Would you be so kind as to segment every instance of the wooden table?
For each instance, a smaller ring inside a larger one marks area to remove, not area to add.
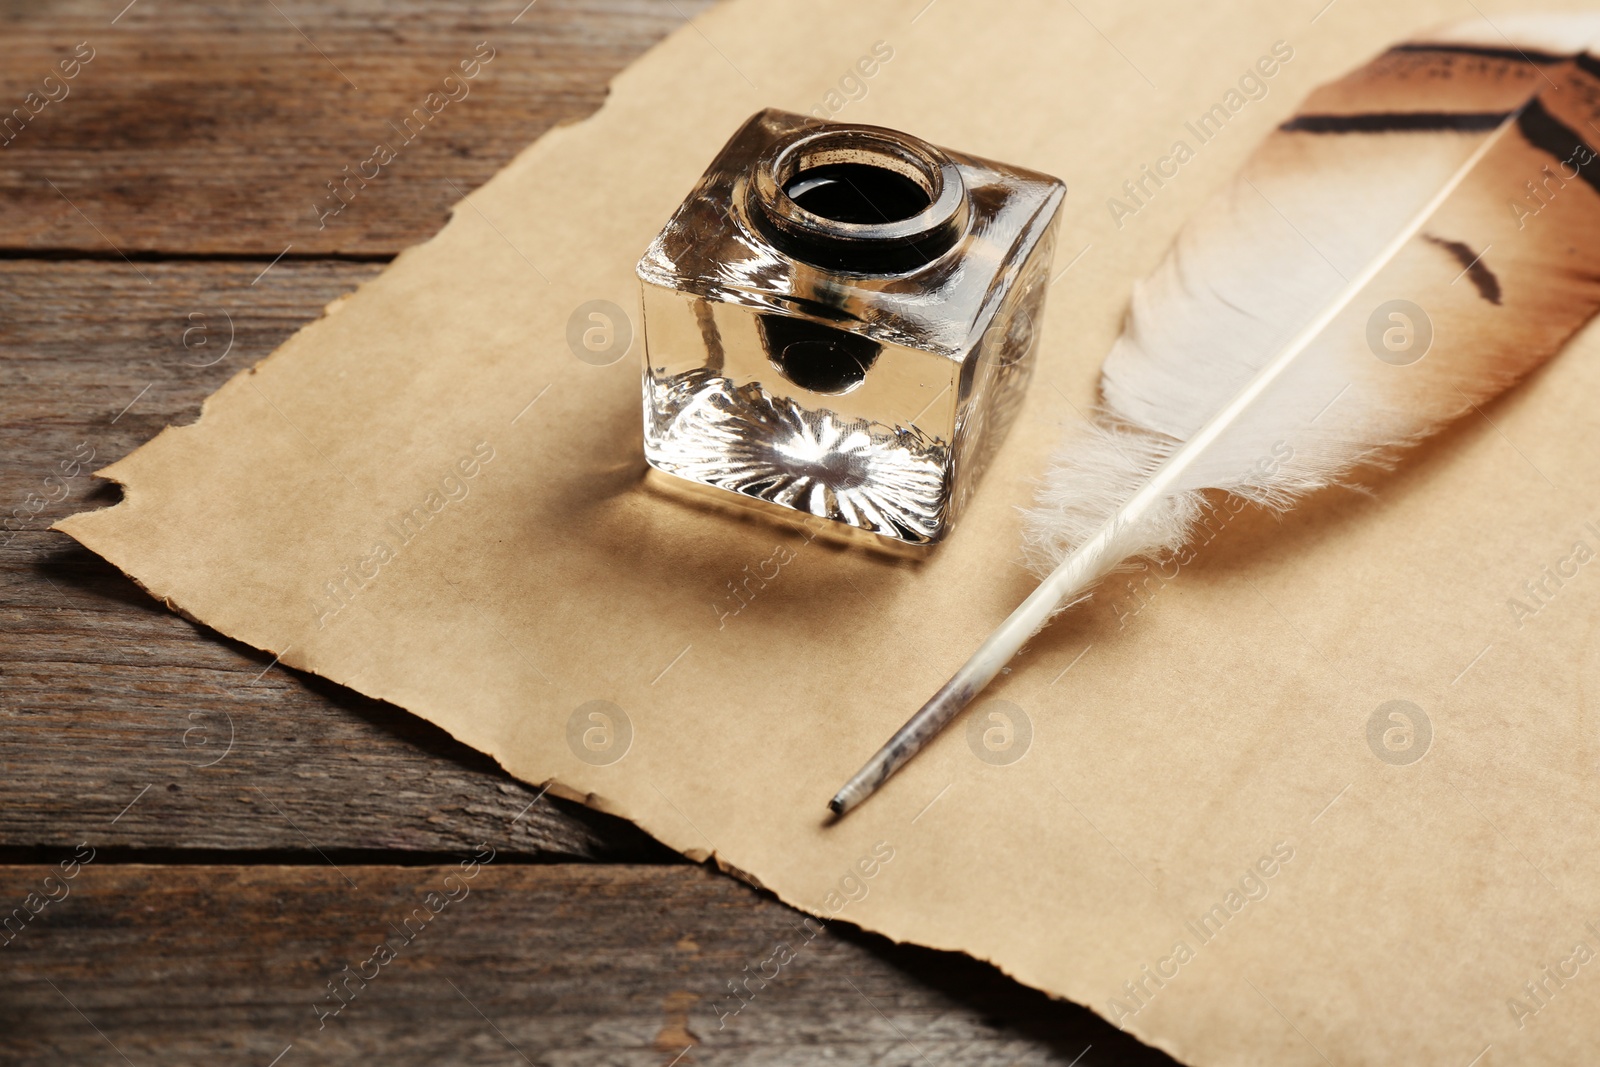
[[[203,399],[409,245],[431,236],[452,204],[554,124],[579,120],[603,102],[606,82],[706,0],[537,0],[457,7],[440,0],[224,3],[157,0],[0,1],[0,234],[0,575],[0,918],[0,1064],[296,1064],[312,1062],[598,1064],[1171,1064],[1076,1006],[1055,1002],[966,957],[898,945],[836,923],[815,934],[800,915],[745,885],[687,862],[627,824],[539,794],[406,712],[284,668],[163,608],[108,564],[46,527],[61,516],[116,501],[118,490],[89,476],[163,429],[195,419]],[[336,217],[318,220],[328,189],[482,41],[495,51],[479,78]],[[771,982],[746,981],[782,942],[795,956]]]

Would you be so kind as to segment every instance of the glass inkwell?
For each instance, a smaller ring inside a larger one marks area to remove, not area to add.
[[[644,326],[643,439],[654,485],[782,514],[820,516],[831,534],[915,554],[945,538],[1008,429],[1030,378],[1064,184],[1052,177],[934,147],[906,134],[878,127],[829,123],[769,109],[753,116],[729,141],[639,261]]]

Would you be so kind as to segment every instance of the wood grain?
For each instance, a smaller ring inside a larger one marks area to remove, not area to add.
[[[552,126],[581,119],[603,103],[609,78],[710,0],[509,0],[466,7],[425,0],[342,0],[335,4],[295,0],[242,4],[138,1],[112,23],[126,0],[50,4],[21,0],[0,7],[0,116],[7,116],[40,89],[55,65],[86,41],[94,56],[40,108],[0,151],[0,243],[9,248],[66,249],[109,256],[147,252],[278,254],[393,254],[436,233],[450,206]],[[320,227],[317,205],[331,205],[327,183],[358,169],[381,141],[397,151],[339,215]],[[443,87],[444,78],[476,53],[483,41],[494,55],[463,88]],[[404,120],[435,91],[463,98],[429,106],[430,120],[407,130]]]
[[[72,881],[50,883],[61,900],[45,906],[0,953],[0,1061],[10,1066],[129,1062],[139,1064],[280,1063],[626,1065],[751,1064],[790,1067],[825,1062],[912,1065],[1153,1065],[1173,1063],[1085,1012],[1024,989],[967,957],[888,943],[835,924],[807,927],[803,916],[728,879],[695,867],[507,866],[498,858],[468,880],[458,866],[392,867],[82,866]],[[9,910],[40,890],[52,866],[0,867],[0,905]],[[386,937],[396,958],[367,964]],[[728,990],[754,972],[772,977],[750,979],[741,999]],[[407,926],[431,891],[441,896]],[[344,967],[373,978],[345,983]]]
[[[67,845],[91,836],[104,845],[127,849],[452,850],[492,837],[518,853],[551,857],[666,859],[672,855],[621,821],[546,797],[514,822],[538,791],[508,778],[489,760],[399,709],[272,665],[266,656],[191,624],[164,609],[114,568],[46,527],[56,518],[118,497],[87,472],[123,456],[169,424],[192,422],[203,399],[235,372],[263,358],[326,304],[381,269],[371,264],[281,262],[264,275],[258,263],[105,263],[8,261],[0,270],[0,513],[21,529],[0,534],[0,788],[0,846]],[[60,464],[91,453],[94,461],[67,478]]]

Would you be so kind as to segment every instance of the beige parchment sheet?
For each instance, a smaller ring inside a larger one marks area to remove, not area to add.
[[[103,473],[127,486],[124,502],[60,525],[184,613],[303,669],[411,710],[499,760],[511,773],[629,818],[676,849],[732,867],[799,907],[913,942],[972,953],[1030,985],[1079,1001],[1192,1064],[1443,1064],[1580,1063],[1600,1020],[1600,962],[1579,962],[1578,943],[1600,953],[1600,859],[1595,787],[1600,564],[1575,561],[1577,542],[1600,551],[1600,333],[1590,329],[1531,383],[1425,448],[1368,495],[1333,493],[1278,521],[1247,513],[1229,520],[1191,566],[1110,593],[1040,636],[989,693],[1024,710],[1033,733],[1024,758],[1004,767],[979,760],[958,723],[858,813],[829,827],[824,802],[1031,587],[1017,564],[1017,512],[1057,435],[1086,409],[1134,280],[1152,270],[1180,225],[1311,88],[1424,27],[1475,15],[1458,0],[1152,2],[733,0],[685,27],[619,77],[601,113],[543,137],[456,209],[447,227],[211,397],[198,423],[168,431]],[[880,40],[894,51],[837,117],[902,127],[934,142],[1059,174],[1069,185],[1039,373],[1019,424],[952,541],[921,567],[832,548],[792,530],[699,512],[641,489],[638,351],[605,368],[577,360],[564,341],[569,314],[590,299],[636,308],[635,259],[730,132],[760,106],[816,109]],[[567,736],[573,711],[596,699],[623,708],[633,735],[625,757],[604,767],[579,759]],[[1185,130],[1281,40],[1294,55],[1208,144]],[[1106,201],[1183,138],[1196,152],[1119,227]],[[324,584],[376,567],[377,574],[332,612]],[[1368,737],[1374,711],[1395,699],[1418,708]],[[418,505],[432,516],[404,543],[388,524]],[[729,585],[773,569],[735,615]]]

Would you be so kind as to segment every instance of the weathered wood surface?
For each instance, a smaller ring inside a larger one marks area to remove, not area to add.
[[[118,252],[245,253],[274,256],[292,244],[291,255],[341,253],[390,255],[437,232],[450,206],[550,127],[586,117],[603,101],[609,79],[709,0],[519,0],[463,5],[427,0],[281,0],[244,4],[138,0],[118,17],[128,0],[82,0],[44,5],[32,0],[0,2],[0,121],[37,92],[37,112],[0,151],[0,243],[9,248],[68,249],[118,258]],[[381,141],[397,151],[339,215],[320,228],[315,204],[331,205],[327,183],[358,169]],[[434,92],[454,94],[407,143],[395,129]],[[44,86],[44,77],[86,41],[94,56],[71,79]],[[494,55],[464,87],[442,85],[446,76],[474,57],[483,41]]]
[[[689,866],[506,866],[497,858],[468,879],[460,867],[116,866],[96,860],[48,887],[57,896],[0,951],[0,1063],[43,1067],[89,1063],[242,1064],[291,1066],[310,1063],[617,1065],[711,1064],[810,1067],[819,1063],[902,1065],[1149,1065],[1172,1063],[1087,1013],[1019,987],[969,958],[891,944],[838,926],[803,925],[799,915],[722,876]],[[53,866],[0,867],[0,905],[8,911],[44,888]],[[370,963],[386,938],[395,959]]]
[[[0,534],[0,865],[0,920],[36,903],[51,863],[88,841],[97,859],[0,950],[0,1064],[124,1062],[303,1062],[632,1064],[709,1063],[1073,1063],[1131,1063],[1169,1063],[1075,1007],[1055,1003],[966,958],[895,946],[836,924],[812,940],[746,1010],[718,1027],[728,988],[798,933],[802,916],[741,885],[687,864],[624,823],[545,797],[406,712],[272,665],[264,656],[168,613],[112,567],[46,528],[60,516],[117,499],[86,472],[129,452],[168,424],[193,420],[204,397],[402,249],[435,233],[448,207],[551,125],[580,118],[602,102],[607,79],[708,0],[524,0],[456,8],[432,0],[178,4],[167,0],[0,0],[0,122],[82,40],[95,57],[0,149],[0,517],[12,520]],[[479,841],[497,849],[497,861],[322,1032],[312,1007],[335,971],[368,958],[387,926],[408,914]],[[496,58],[342,213],[319,228],[313,205],[335,179],[485,39]]]
[[[194,421],[203,399],[235,372],[261,359],[327,303],[381,269],[369,264],[280,262],[262,277],[259,263],[100,263],[0,261],[0,513],[19,529],[0,533],[0,845],[74,844],[88,834],[108,847],[149,849],[458,849],[493,836],[515,851],[557,857],[644,859],[668,854],[627,825],[575,806],[544,800],[507,828],[537,794],[439,730],[397,709],[271,665],[268,657],[201,629],[165,610],[107,563],[46,527],[56,518],[117,497],[88,471],[122,456],[166,426]]]

